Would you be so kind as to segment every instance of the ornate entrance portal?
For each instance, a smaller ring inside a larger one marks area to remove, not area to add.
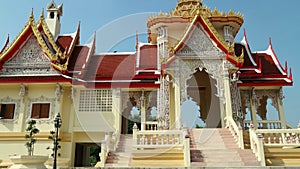
[[[193,99],[200,107],[199,113],[200,112],[201,113],[196,116],[201,119],[206,125],[200,127],[220,127],[220,107],[215,105],[220,105],[219,100],[216,95],[217,94],[216,81],[209,76],[208,73],[203,70],[201,71],[198,69],[187,82],[187,95]],[[189,109],[186,110],[182,109],[182,115],[185,116],[189,116]]]

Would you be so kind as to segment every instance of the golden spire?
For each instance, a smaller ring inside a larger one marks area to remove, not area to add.
[[[42,8],[42,11],[40,15],[40,20],[44,20],[44,8]]]
[[[33,8],[32,8],[29,19],[30,21],[34,21],[34,19]]]

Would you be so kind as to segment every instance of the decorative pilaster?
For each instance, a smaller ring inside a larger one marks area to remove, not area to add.
[[[64,91],[61,85],[57,83],[56,86],[55,94],[57,102],[59,102],[61,98],[61,96],[62,96]]]
[[[168,130],[170,127],[169,107],[169,100],[170,95],[169,88],[170,87],[169,84],[170,82],[169,75],[166,75],[161,82],[160,95],[159,109],[157,118],[158,122],[158,129],[163,130]]]
[[[281,128],[287,128],[285,117],[284,112],[283,104],[283,100],[285,97],[282,89],[281,87],[277,94],[277,99],[278,115],[279,119],[281,122]]]
[[[25,98],[28,94],[28,87],[23,84],[21,84],[20,87],[19,95],[23,100],[24,103],[25,99]]]
[[[253,88],[251,92],[250,99],[249,98],[250,102],[250,106],[251,116],[253,127],[255,129],[257,129],[258,126],[257,121],[256,115],[257,111],[258,104],[260,104],[258,99],[257,98],[254,88]]]

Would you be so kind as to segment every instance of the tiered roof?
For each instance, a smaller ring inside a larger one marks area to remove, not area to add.
[[[270,41],[268,49],[264,51],[252,52],[249,45],[245,31],[243,40],[239,43],[235,43],[235,50],[236,56],[244,52],[244,63],[240,70],[241,74],[240,75],[240,81],[239,86],[293,86],[292,73],[292,69],[288,70],[287,61],[284,68],[279,61],[277,56],[274,51],[273,46],[271,40]]]
[[[37,23],[34,20],[33,12],[31,12],[29,19],[22,30],[12,43],[9,46],[9,37],[7,40],[3,48],[0,53],[0,72],[3,68],[2,65],[14,58],[20,49],[28,40],[32,36],[37,40],[38,44],[50,62],[53,70],[56,70],[57,74],[32,74],[10,75],[0,74],[0,83],[7,83],[52,82],[67,82],[78,85],[83,85],[87,87],[98,87],[102,88],[119,87],[145,87],[156,88],[160,86],[156,82],[158,81],[160,73],[158,69],[156,56],[157,54],[157,49],[156,45],[146,44],[141,44],[137,46],[137,51],[129,53],[115,53],[95,54],[96,34],[93,40],[88,44],[80,44],[80,23],[75,33],[58,35],[55,41],[45,21],[43,11]]]
[[[267,50],[260,52],[253,52],[252,53],[245,34],[243,41],[239,43],[228,45],[216,30],[217,26],[224,23],[233,25],[234,37],[243,23],[243,15],[230,11],[227,13],[220,12],[216,9],[211,11],[206,7],[202,7],[202,0],[180,0],[175,8],[171,13],[165,14],[161,13],[156,16],[150,17],[148,21],[148,27],[155,24],[182,21],[187,23],[187,27],[182,37],[175,45],[170,48],[170,57],[163,61],[161,69],[158,62],[158,52],[157,45],[148,43],[146,44],[138,43],[138,36],[137,41],[136,51],[128,53],[105,53],[95,54],[96,37],[88,44],[80,44],[80,23],[75,33],[58,35],[55,40],[50,32],[44,17],[44,10],[36,23],[32,11],[26,24],[14,41],[9,45],[9,37],[0,52],[0,73],[3,69],[3,64],[13,59],[30,37],[34,37],[40,47],[49,61],[52,69],[57,72],[55,74],[23,75],[8,75],[0,74],[0,83],[6,83],[53,82],[67,82],[77,85],[83,85],[87,87],[108,88],[114,87],[155,88],[159,87],[158,83],[163,68],[174,61],[176,54],[185,44],[193,34],[197,27],[200,26],[216,48],[226,54],[226,59],[235,64],[239,68],[241,73],[240,78],[241,81],[240,86],[287,86],[292,85],[292,70],[288,71],[287,63],[284,68],[280,63],[274,51],[271,41]]]

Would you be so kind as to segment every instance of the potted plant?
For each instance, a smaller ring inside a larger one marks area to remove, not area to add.
[[[48,156],[33,155],[34,151],[34,144],[35,144],[37,140],[35,137],[39,132],[39,130],[36,126],[36,122],[35,120],[31,120],[27,122],[27,128],[24,130],[28,133],[25,134],[26,141],[27,140],[29,141],[25,143],[25,145],[28,151],[28,155],[15,155],[10,157],[11,161],[15,164],[10,167],[12,169],[29,168],[33,168],[46,169],[46,166],[43,164],[48,160]]]

